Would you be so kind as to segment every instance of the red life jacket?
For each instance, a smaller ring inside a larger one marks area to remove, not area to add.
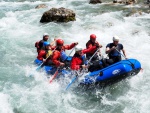
[[[40,50],[38,55],[37,58],[39,60],[43,61],[43,57],[45,60],[46,55],[46,51],[44,50]]]
[[[75,43],[70,44],[72,45],[68,45],[62,46],[62,48],[61,49],[55,48],[57,49],[53,52],[52,59],[53,64],[58,67],[59,66],[61,61],[60,62],[61,58],[61,52],[63,51],[72,49],[75,45]]]
[[[86,44],[86,47],[87,49],[92,48],[92,47],[98,45],[96,44],[100,44],[96,41],[94,44],[90,39]],[[97,49],[94,49],[89,52],[87,54],[86,52],[86,56],[91,56],[95,53]]]
[[[82,56],[78,55],[79,54],[74,54],[74,55],[71,62],[71,69],[74,70],[79,70],[80,68],[84,63]]]

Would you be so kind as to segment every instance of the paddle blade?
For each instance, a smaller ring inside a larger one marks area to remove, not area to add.
[[[49,82],[52,83],[52,82],[56,77],[58,74],[58,70],[56,70],[56,71],[52,77]]]
[[[76,79],[77,77],[76,75],[71,81],[66,88],[67,91],[69,88]]]
[[[41,67],[41,65],[37,67],[36,70],[37,72]]]

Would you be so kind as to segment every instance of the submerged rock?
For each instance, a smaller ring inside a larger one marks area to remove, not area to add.
[[[42,8],[46,8],[49,7],[45,4],[42,4],[38,5],[34,8],[38,9]]]
[[[76,19],[75,18],[75,14],[72,10],[61,7],[62,8],[53,8],[48,11],[44,12],[43,16],[42,16],[40,21],[41,23],[46,22],[53,22],[51,21],[60,22],[64,22],[75,21]]]
[[[143,11],[141,10],[133,10],[126,15],[128,17],[129,16],[133,16],[134,14],[135,17],[141,15],[142,15]]]
[[[88,3],[93,4],[102,3],[102,1],[100,0],[90,0],[90,2]]]

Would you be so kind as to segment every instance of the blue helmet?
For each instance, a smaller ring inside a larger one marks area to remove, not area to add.
[[[51,44],[50,43],[46,41],[43,43],[43,46],[47,46]]]

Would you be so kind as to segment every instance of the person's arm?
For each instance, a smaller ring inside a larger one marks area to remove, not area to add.
[[[127,57],[126,56],[126,52],[123,48],[122,50],[122,51],[124,55],[126,59]]]
[[[56,42],[56,38],[55,37],[54,42],[53,40],[50,44],[50,46],[54,46],[55,42]]]
[[[74,47],[78,44],[78,42],[74,42],[76,43],[72,43],[71,45],[65,45],[64,48],[68,50],[72,49]]]
[[[109,43],[106,47],[105,53],[108,54],[113,50],[115,50],[116,47],[114,45],[111,49]]]
[[[38,55],[37,58],[38,59],[42,61],[43,61],[44,57],[46,54],[47,53],[43,50],[41,50]]]
[[[98,42],[96,42],[96,46],[99,48],[100,48],[104,47]]]
[[[97,47],[96,46],[92,46],[94,47],[91,47],[87,49],[83,49],[82,52],[83,54],[90,53],[92,51],[96,51]]]

